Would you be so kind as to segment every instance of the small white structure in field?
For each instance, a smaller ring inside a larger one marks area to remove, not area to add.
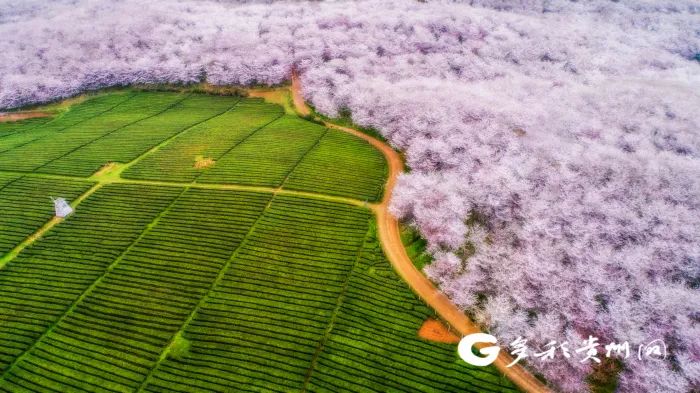
[[[55,215],[62,218],[70,215],[73,211],[73,209],[64,198],[56,198],[50,197],[54,204]]]

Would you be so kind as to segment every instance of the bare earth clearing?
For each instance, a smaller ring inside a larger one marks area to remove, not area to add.
[[[48,117],[53,115],[51,113],[43,112],[19,112],[15,113],[0,113],[0,122],[11,122],[29,119],[35,118]]]
[[[451,332],[448,327],[441,322],[431,318],[425,321],[418,332],[419,337],[431,341],[454,344],[460,342],[460,337]]]

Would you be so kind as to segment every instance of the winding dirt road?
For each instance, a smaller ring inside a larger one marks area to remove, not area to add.
[[[401,240],[398,220],[388,210],[389,202],[398,176],[403,170],[403,163],[398,153],[387,144],[366,134],[354,129],[337,125],[323,121],[326,127],[337,129],[354,135],[365,140],[382,152],[387,161],[389,169],[383,199],[380,203],[371,205],[377,219],[377,228],[383,251],[394,268],[420,298],[437,312],[439,316],[462,335],[481,332],[480,328],[472,321],[440,291],[435,286],[432,282],[417,269],[406,252]],[[519,365],[508,368],[507,365],[512,362],[512,358],[502,350],[494,365],[509,379],[522,390],[526,392],[551,392],[546,386],[525,369]],[[306,116],[312,113],[302,96],[300,81],[295,72],[292,76],[292,96],[295,109],[301,116]]]

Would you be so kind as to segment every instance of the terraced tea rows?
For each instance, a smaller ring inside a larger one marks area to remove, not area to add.
[[[70,131],[70,127],[77,127],[107,112],[116,108],[121,104],[131,98],[132,94],[107,94],[89,100],[81,104],[75,105],[66,113],[40,126],[35,126],[34,122],[23,121],[15,124],[14,132],[0,139],[0,153],[4,153],[16,148],[20,148],[44,137],[49,136],[53,137],[63,131]],[[28,170],[34,167],[29,165],[15,166],[17,162],[22,162],[25,157],[16,153],[5,158],[5,154],[0,155],[0,169],[9,170],[24,168]],[[25,148],[24,152],[34,153],[31,148]],[[6,122],[4,127],[9,127]]]
[[[370,212],[348,206],[293,197],[278,196],[260,220],[246,242],[238,252],[231,266],[185,332],[183,337],[191,343],[188,353],[178,358],[168,358],[157,370],[147,387],[148,391],[222,391],[228,389],[239,391],[300,391],[303,387],[307,371],[328,327],[348,274],[354,263],[366,229]]]
[[[28,248],[0,270],[0,329],[0,371],[5,372],[13,361],[31,346],[105,271],[115,258],[121,255],[155,217],[176,197],[179,190],[127,185],[107,186],[86,200],[72,218],[62,223]]]
[[[308,391],[317,392],[399,391],[480,392],[496,392],[510,389],[510,383],[494,369],[470,366],[456,357],[454,345],[425,342],[416,336],[416,327],[433,314],[409,289],[399,278],[384,257],[372,223],[360,257],[349,276],[347,289],[343,301],[338,310],[331,333],[324,346],[312,375]]]
[[[49,196],[61,196],[72,200],[92,186],[91,182],[79,180],[43,179],[28,176],[0,174],[0,225],[0,258],[9,251],[37,230],[53,216],[53,207]]]
[[[162,94],[150,96],[132,95],[125,96],[117,95],[115,100],[97,99],[88,101],[76,107],[77,114],[71,110],[66,115],[43,127],[39,127],[29,133],[31,139],[0,154],[0,169],[26,171],[32,171],[52,161],[60,158],[78,148],[94,140],[129,124],[158,113],[184,97],[174,94]]]
[[[454,346],[418,340],[416,330],[431,313],[398,278],[385,261],[375,238],[371,211],[358,205],[380,198],[387,167],[382,156],[363,140],[285,114],[280,107],[254,99],[166,93],[127,92],[98,95],[43,123],[26,122],[0,131],[0,207],[9,213],[0,218],[0,247],[12,248],[49,220],[52,206],[47,195],[62,196],[74,202],[84,193],[74,215],[55,226],[0,268],[0,392],[25,392],[376,391],[511,391],[512,386],[491,369],[472,369],[458,359]],[[122,162],[115,171],[92,176],[94,171],[109,161]],[[230,184],[252,186],[256,192],[231,190]]]
[[[309,151],[315,146],[326,130],[317,124],[305,121],[295,116],[285,115],[253,134],[242,143],[236,146],[221,157],[215,166],[202,174],[196,181],[206,183],[229,183],[262,186],[277,187],[281,185],[289,174]]]
[[[137,120],[105,132],[101,129],[90,137],[95,137],[43,165],[36,171],[41,172],[69,175],[88,176],[108,162],[129,162],[160,143],[186,129],[223,113],[232,107],[239,100],[233,97],[201,96],[196,95],[186,97],[170,93],[157,95],[162,98],[158,105],[150,107],[145,116]],[[142,103],[138,94],[132,101],[135,106]],[[140,108],[149,108],[147,105]],[[144,96],[148,98],[152,94]]]
[[[181,137],[164,146],[155,153],[147,157],[130,168],[124,174],[125,178],[190,182],[196,180],[204,171],[195,167],[198,159],[213,159],[215,164],[224,155],[236,147],[252,134],[282,116],[284,112],[280,106],[265,103],[261,100],[247,99],[239,102],[229,111],[208,121],[196,126]]]
[[[335,130],[331,130],[321,139],[316,149],[312,150],[301,162],[285,184],[285,188],[290,189],[316,192],[331,195],[346,196],[362,200],[375,201],[381,199],[383,184],[386,177],[386,164],[382,155],[364,141],[351,135]]]
[[[44,336],[7,376],[6,380],[12,388],[33,386],[62,390],[65,386],[94,391],[127,391],[136,389],[158,359],[165,347],[199,301],[206,293],[270,198],[270,194],[244,194],[223,191],[179,190],[170,194],[179,194],[124,253],[118,256],[102,279],[97,281],[72,309]]]
[[[19,132],[28,132],[34,129],[39,126],[51,121],[51,117],[40,117],[36,118],[33,118],[17,121],[0,122],[0,138],[6,137]]]

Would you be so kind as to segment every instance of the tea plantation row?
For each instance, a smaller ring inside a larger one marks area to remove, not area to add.
[[[385,259],[376,238],[373,215],[361,202],[380,200],[387,167],[382,155],[361,139],[284,113],[281,107],[255,99],[166,92],[117,91],[91,97],[52,119],[32,120],[0,125],[0,251],[7,263],[0,267],[0,392],[481,392],[514,391],[513,386],[492,368],[472,368],[459,359],[454,345],[432,343],[418,338],[416,331],[432,313],[402,282]],[[78,201],[75,213],[62,221],[52,220],[51,196]],[[117,174],[94,174],[109,161],[121,163]],[[230,184],[256,186],[255,191],[232,191]],[[46,223],[55,224],[37,240],[31,238]],[[29,245],[18,254],[8,252],[23,242]]]

